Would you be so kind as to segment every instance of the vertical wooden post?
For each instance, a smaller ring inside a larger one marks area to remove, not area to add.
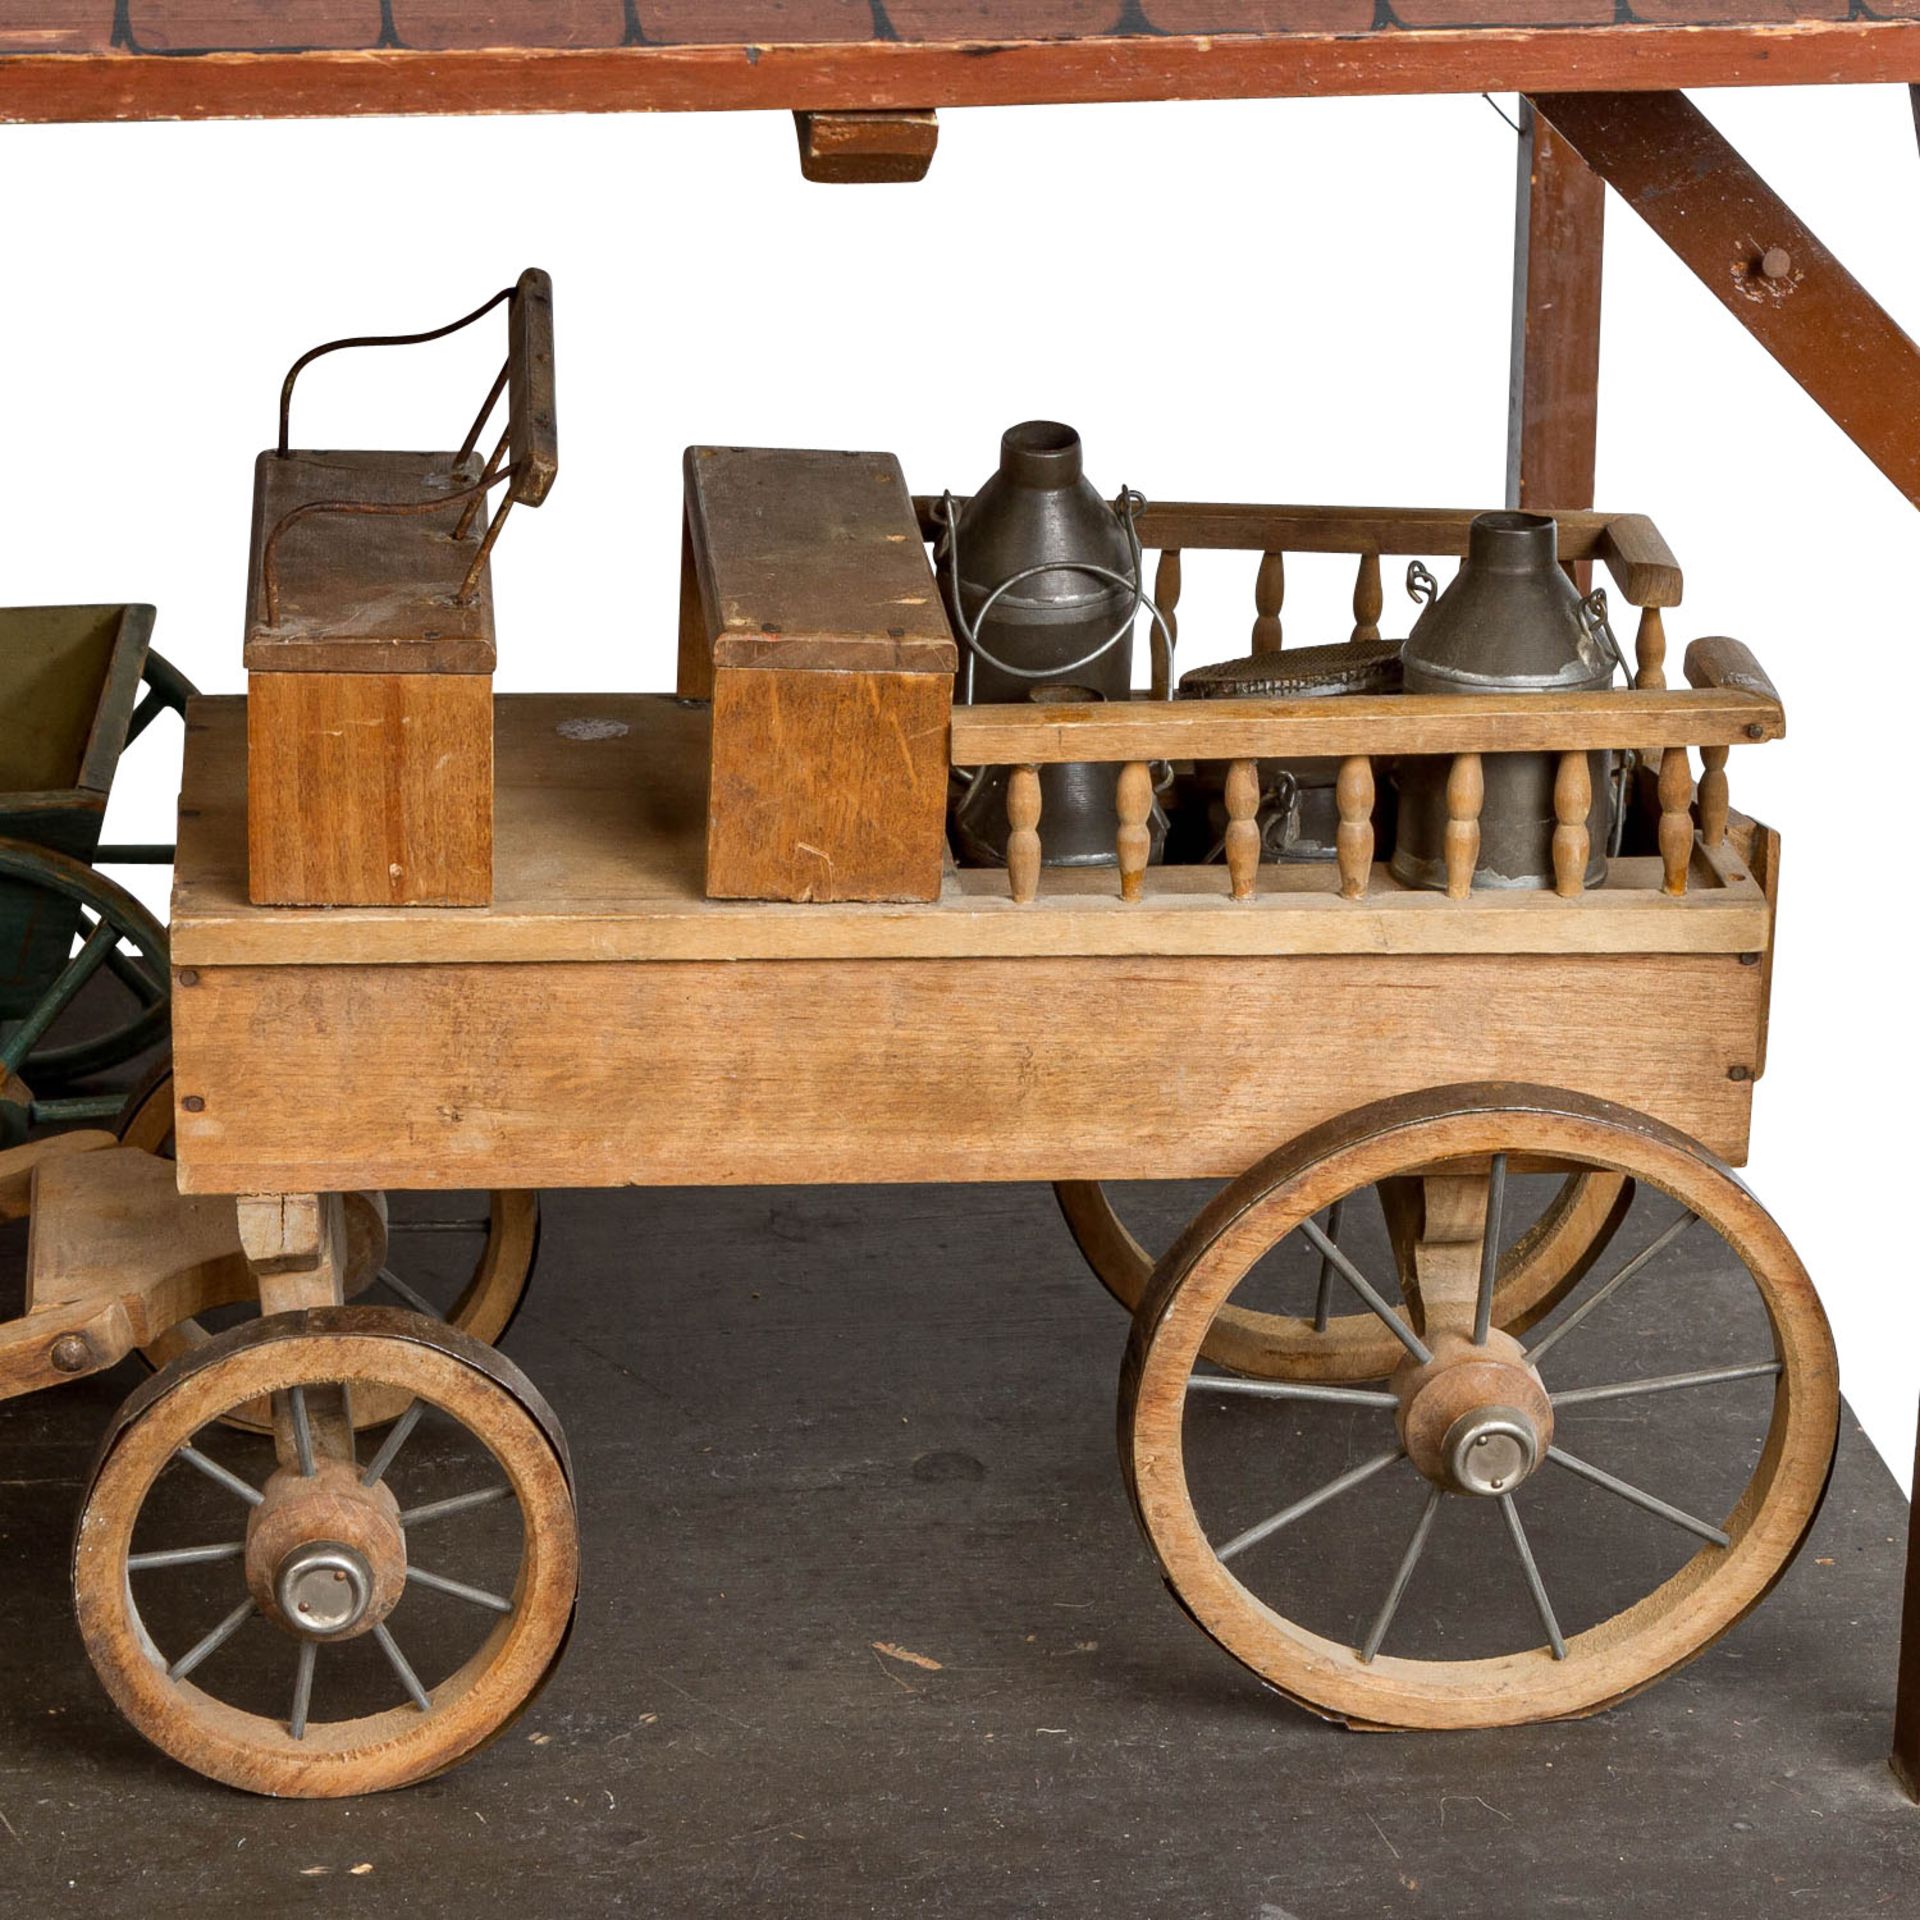
[[[1170,698],[1174,653],[1178,637],[1178,605],[1182,589],[1182,556],[1180,548],[1162,549],[1157,566],[1153,598],[1165,620],[1166,632],[1163,640],[1157,626],[1153,629],[1151,690],[1154,699]]]
[[[1142,896],[1143,881],[1152,843],[1148,824],[1153,802],[1152,778],[1147,762],[1128,762],[1122,769],[1117,790],[1119,822],[1116,845],[1121,881],[1121,899],[1136,903]]]
[[[1664,666],[1668,651],[1661,608],[1649,605],[1641,611],[1636,637],[1636,667],[1633,683],[1636,690],[1665,690],[1667,683]]]
[[[1661,809],[1658,831],[1658,844],[1664,867],[1663,891],[1672,896],[1682,896],[1686,892],[1693,837],[1691,806],[1693,786],[1687,747],[1681,745],[1666,747],[1661,759],[1657,790]]]
[[[1225,836],[1225,857],[1229,872],[1231,898],[1236,901],[1250,901],[1255,895],[1261,838],[1257,820],[1259,785],[1257,762],[1248,758],[1230,762],[1225,789],[1225,803],[1229,821]]]
[[[1448,896],[1461,899],[1469,896],[1478,863],[1481,837],[1479,821],[1484,801],[1484,772],[1480,754],[1465,753],[1454,756],[1446,785],[1447,820],[1444,831],[1444,848]]]
[[[1517,190],[1507,493],[1508,505],[1528,509],[1592,507],[1594,488],[1605,187],[1569,144],[1523,99]]]
[[[1007,847],[1007,866],[1011,894],[1015,903],[1028,904],[1036,897],[1041,863],[1041,842],[1038,830],[1042,804],[1038,769],[1030,764],[1010,768],[1006,804],[1010,832]]]
[[[1255,588],[1256,618],[1253,626],[1251,651],[1256,654],[1279,652],[1283,647],[1282,611],[1285,593],[1284,555],[1278,552],[1263,553],[1257,572]]]
[[[1372,816],[1375,800],[1374,777],[1370,759],[1363,754],[1343,759],[1335,784],[1339,821],[1335,838],[1341,898],[1360,900],[1367,893],[1374,853]]]
[[[1563,898],[1578,897],[1584,889],[1585,873],[1592,852],[1588,818],[1592,802],[1591,775],[1587,752],[1573,751],[1560,754],[1554,791],[1556,825],[1551,839],[1556,893]]]
[[[1703,769],[1698,788],[1699,823],[1703,844],[1709,848],[1717,848],[1725,842],[1729,809],[1729,785],[1726,771],[1730,748],[1722,745],[1702,747],[1701,752]]]
[[[1355,623],[1350,637],[1353,642],[1378,641],[1380,637],[1379,623],[1384,607],[1384,598],[1380,556],[1373,551],[1360,554],[1352,603]]]

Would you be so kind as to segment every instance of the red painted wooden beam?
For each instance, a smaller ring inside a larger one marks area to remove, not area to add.
[[[1918,506],[1920,497],[1920,349],[1682,93],[1537,94],[1534,104],[1593,170],[1615,188],[1847,435]]]
[[[1517,205],[1508,477],[1508,503],[1523,508],[1589,508],[1594,503],[1605,185],[1543,117],[1527,108],[1520,144]]]

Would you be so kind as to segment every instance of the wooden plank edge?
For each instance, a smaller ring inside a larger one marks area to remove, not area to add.
[[[1004,898],[978,898],[912,913],[885,906],[801,905],[770,922],[765,906],[654,917],[502,915],[462,923],[458,945],[441,956],[423,956],[418,926],[334,908],[323,920],[302,909],[278,909],[270,922],[256,914],[206,915],[175,923],[174,962],[206,976],[222,967],[650,963],[719,963],[746,960],[864,961],[1086,957],[1272,957],[1426,955],[1702,954],[1764,951],[1770,918],[1759,890],[1696,888],[1679,900],[1656,894],[1609,900],[1602,892],[1571,902],[1545,895],[1464,918],[1437,894],[1438,907],[1409,909],[1397,893],[1353,903],[1334,896],[1262,897],[1242,905],[1200,896],[1127,902],[1046,896],[1024,907]]]
[[[1294,34],[1111,36],[1070,40],[917,44],[876,40],[812,45],[637,46],[606,49],[345,50],[177,55],[38,52],[0,54],[0,123],[409,114],[746,110],[909,110],[984,105],[1496,91],[1618,90],[1920,81],[1920,22],[1847,20],[1779,25],[1404,29],[1360,35]]]
[[[951,720],[951,755],[955,766],[1034,764],[1160,759],[1591,751],[1624,748],[1632,740],[1653,744],[1740,745],[1784,737],[1784,709],[1758,693],[1730,689],[1523,695],[1355,695],[1329,700],[1134,702],[1041,709],[1005,704],[956,705]]]

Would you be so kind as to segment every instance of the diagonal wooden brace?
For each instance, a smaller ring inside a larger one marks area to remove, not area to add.
[[[1539,94],[1532,103],[1597,174],[1618,191],[1830,417],[1914,504],[1920,497],[1920,349],[1682,93]]]

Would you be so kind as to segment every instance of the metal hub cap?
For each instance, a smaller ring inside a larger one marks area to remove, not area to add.
[[[364,1617],[373,1594],[373,1573],[367,1560],[357,1549],[335,1542],[319,1541],[296,1548],[281,1563],[274,1588],[283,1616],[300,1632],[312,1638],[333,1638],[352,1630]]]
[[[1491,1497],[1510,1492],[1532,1472],[1539,1458],[1538,1436],[1527,1414],[1510,1406],[1491,1406],[1464,1413],[1447,1432],[1443,1451],[1449,1482],[1458,1492]]]

